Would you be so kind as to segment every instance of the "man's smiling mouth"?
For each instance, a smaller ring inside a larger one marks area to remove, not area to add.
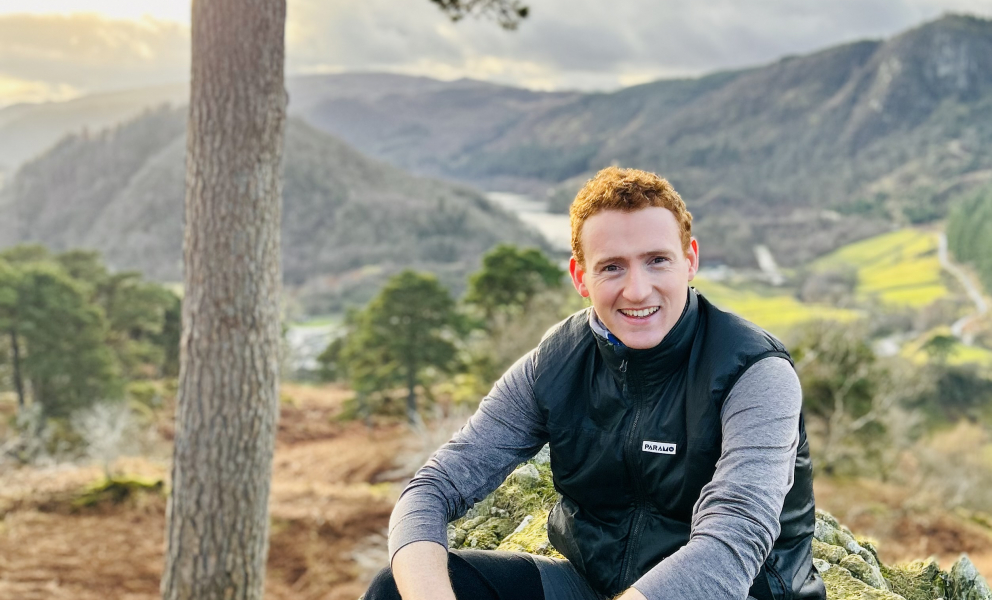
[[[649,316],[660,310],[660,306],[656,306],[647,308],[634,310],[630,309],[619,309],[619,311],[626,316],[630,317],[634,317],[641,318]]]

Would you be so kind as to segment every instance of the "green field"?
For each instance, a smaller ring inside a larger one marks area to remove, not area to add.
[[[811,268],[822,271],[833,269],[852,268],[857,272],[856,296],[859,300],[880,302],[887,306],[920,308],[950,294],[941,279],[941,269],[937,253],[938,238],[936,233],[914,228],[907,228],[861,241],[841,248],[813,262]]]
[[[954,365],[974,364],[992,366],[992,351],[979,346],[967,346],[959,342],[954,345],[946,358],[947,364]],[[932,359],[923,349],[923,344],[934,335],[950,335],[950,327],[940,327],[925,333],[915,340],[911,341],[904,345],[901,351],[901,355],[917,364],[924,364]]]
[[[859,313],[849,310],[835,308],[826,305],[806,304],[798,300],[786,290],[752,285],[732,287],[723,283],[696,277],[691,284],[708,299],[719,307],[733,312],[780,336],[785,334],[797,325],[817,320],[849,321],[858,318]]]

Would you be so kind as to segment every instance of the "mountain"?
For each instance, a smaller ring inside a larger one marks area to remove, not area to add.
[[[434,271],[451,287],[458,289],[467,273],[476,268],[483,253],[502,240],[535,247],[543,244],[538,235],[478,193],[462,186],[415,177],[362,155],[345,144],[293,118],[287,128],[284,158],[283,267],[286,284],[304,295],[308,310],[328,310],[345,299],[359,301],[369,298],[388,275],[406,267]],[[0,194],[0,247],[26,242],[39,242],[59,251],[75,248],[99,249],[112,269],[135,269],[163,281],[181,281],[185,138],[185,111],[160,107],[116,128],[97,133],[70,135],[40,157],[22,167]]]
[[[178,105],[188,102],[189,92],[188,84],[177,84],[117,92],[96,94],[61,102],[51,102],[35,104],[17,104],[0,109],[0,176],[5,172],[13,172],[25,162],[40,155],[69,133],[78,133],[84,130],[97,131],[132,119],[148,108],[168,104]]]
[[[504,121],[579,97],[577,93],[542,93],[468,80],[444,82],[422,77],[361,73],[353,74],[300,76],[287,78],[289,113],[315,123],[323,130],[347,129],[352,122],[357,126],[356,136],[363,139],[368,133],[365,128],[378,122],[384,137],[378,150],[385,152],[397,143],[391,137],[411,119],[420,123],[415,128],[431,127],[434,132],[445,128],[448,132],[435,135],[431,146],[413,149],[426,166],[420,172],[429,173],[433,155],[454,151],[450,144],[460,144],[464,136],[486,138],[497,134]],[[68,101],[14,105],[0,109],[0,173],[12,171],[49,148],[65,135],[86,130],[95,131],[130,120],[148,109],[163,105],[182,106],[188,102],[189,88],[187,84],[170,85],[90,95]],[[404,101],[402,111],[413,115],[402,115],[399,122],[390,112],[369,112],[365,108],[390,99]],[[368,145],[376,146],[374,130]]]
[[[452,89],[399,92],[349,103],[340,100],[314,105],[301,113],[311,122],[377,157],[421,173],[467,181],[488,188],[519,186],[541,194],[550,187],[567,203],[581,182],[601,167],[614,163],[655,171],[671,179],[696,214],[707,257],[731,263],[751,262],[750,245],[768,244],[782,263],[793,266],[839,245],[899,223],[928,221],[945,215],[947,201],[964,188],[992,178],[992,21],[952,14],[887,40],[856,42],[746,70],[718,73],[696,79],[659,81],[606,94],[545,96],[546,106],[532,96],[513,104],[514,89],[491,87],[487,103],[458,102],[468,92]],[[491,113],[482,109],[495,104],[514,106],[517,112]],[[488,122],[485,132],[463,122]]]
[[[562,211],[583,181],[601,167],[614,163],[655,171],[670,179],[691,206],[707,264],[754,265],[753,246],[767,245],[782,266],[797,266],[842,245],[900,225],[942,219],[955,196],[992,179],[992,21],[950,14],[889,39],[855,42],[753,68],[716,73],[693,79],[665,80],[606,93],[545,93],[467,80],[448,82],[386,74],[351,74],[298,77],[289,79],[290,113],[374,157],[420,175],[461,181],[488,190],[522,191],[549,199]],[[27,128],[58,105],[0,109],[0,155],[22,152],[20,144],[7,144],[10,127]]]

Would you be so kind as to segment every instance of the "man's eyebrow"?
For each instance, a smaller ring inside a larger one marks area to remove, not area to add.
[[[609,264],[614,263],[621,263],[625,262],[625,258],[618,256],[613,257],[609,257],[603,258],[599,260],[593,265],[594,269],[598,269]]]
[[[601,259],[594,263],[593,267],[598,270],[600,268],[606,265],[614,263],[622,263],[626,262],[626,258],[621,256],[614,256]],[[669,250],[658,249],[642,253],[638,258],[647,258],[653,256],[663,256],[667,258],[674,258],[675,254],[673,251]]]

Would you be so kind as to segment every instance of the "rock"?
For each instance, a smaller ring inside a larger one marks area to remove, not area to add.
[[[812,546],[815,566],[822,575],[827,588],[828,600],[992,600],[988,585],[965,555],[953,566],[950,574],[942,572],[935,560],[919,561],[891,566],[881,562],[875,542],[863,537],[858,537],[829,513],[817,511]],[[479,515],[457,521],[449,529],[449,544],[453,547],[495,549],[561,557],[547,539],[547,518],[558,497],[553,487],[549,464],[532,461],[515,470],[491,496],[480,504]]]
[[[871,558],[870,560],[862,554],[862,557],[870,564],[876,567],[881,567],[881,560],[874,542],[866,538],[856,538],[858,544],[869,554]]]
[[[874,588],[889,591],[889,587],[882,575],[878,567],[870,565],[862,556],[855,554],[850,554],[840,561],[839,565],[849,571],[853,576]]]
[[[902,597],[890,591],[876,589],[856,578],[844,567],[832,565],[829,569],[821,573],[823,579],[826,586],[828,600],[904,600]]]
[[[458,548],[462,546],[467,535],[467,531],[459,527],[448,524],[447,535],[448,543],[450,548]]]
[[[950,600],[992,600],[992,593],[987,582],[977,570],[966,554],[962,554],[960,558],[952,565],[949,575]]]
[[[467,548],[487,550],[495,550],[499,545],[500,541],[494,532],[490,530],[477,529],[469,532],[462,547]]]
[[[449,534],[449,548],[497,548],[561,557],[550,544],[547,538],[546,522],[548,513],[559,497],[553,488],[549,465],[532,461],[517,468],[491,496],[477,505],[486,507],[483,515],[464,518],[453,523],[455,535],[460,529],[466,532],[465,537]]]
[[[483,523],[487,521],[490,517],[486,515],[482,515],[468,519],[459,523],[458,527],[466,531],[470,531],[474,529]]]
[[[493,517],[488,520],[479,526],[476,530],[486,530],[492,532],[501,540],[509,535],[516,529],[518,524],[514,521],[508,518],[502,517]]]
[[[526,463],[511,473],[507,480],[511,483],[515,483],[525,489],[531,489],[540,485],[541,479],[537,467],[531,463]]]
[[[500,544],[499,550],[523,552],[559,558],[564,558],[549,542],[547,532],[547,513],[543,511],[532,516],[531,520],[525,519],[517,529]]]
[[[550,462],[550,448],[547,444],[541,448],[541,450],[535,456],[532,460],[535,464],[544,465],[548,465]]]
[[[937,563],[933,558],[925,561],[915,561],[890,567],[882,565],[881,571],[892,591],[899,594],[908,600],[933,600],[947,597],[946,575],[941,572]]]
[[[812,548],[814,557],[825,561],[832,564],[839,564],[848,554],[844,548],[830,544],[824,543],[819,540],[814,538],[812,542]]]

